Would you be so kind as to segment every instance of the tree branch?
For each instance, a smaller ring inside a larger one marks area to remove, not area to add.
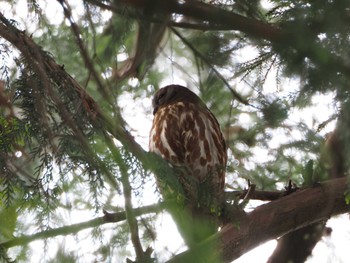
[[[130,236],[132,244],[133,244],[136,256],[136,262],[147,262],[150,254],[145,253],[142,247],[141,241],[139,236],[139,232],[138,223],[134,211],[132,203],[132,189],[129,178],[128,168],[119,151],[110,137],[107,135],[105,136],[107,144],[113,155],[115,161],[118,164],[121,176],[121,181],[123,186],[124,202],[125,211],[126,219],[130,229]]]
[[[56,63],[53,58],[46,53],[29,37],[24,32],[20,31],[9,23],[7,19],[0,13],[0,36],[8,41],[23,54],[26,58],[32,64],[34,68],[40,66],[40,70],[44,71],[43,80],[49,82],[47,79],[48,74],[58,86],[62,88],[73,87],[81,99],[82,104],[85,108],[89,115],[91,123],[97,130],[110,133],[123,144],[125,148],[136,156],[142,162],[148,159],[148,153],[135,141],[133,137],[124,127],[125,122],[120,114],[116,114],[113,120],[105,115],[93,98],[89,95],[83,87],[64,70],[64,68]],[[73,121],[69,121],[71,118],[68,116],[64,118],[70,125],[72,130],[76,132],[78,137],[82,143],[86,144],[80,131],[75,126]],[[48,83],[47,89],[51,90],[52,89]],[[64,112],[65,116],[70,114],[65,111]],[[58,106],[61,106],[59,101],[57,99]],[[59,110],[65,110],[63,106]],[[33,53],[40,54],[35,56]],[[56,95],[52,97],[55,99]]]
[[[143,16],[142,18],[148,20],[160,23],[154,17],[146,16],[145,13],[158,14],[156,13],[176,14],[181,15],[190,20],[198,21],[198,23],[193,25],[193,29],[212,30],[236,30],[244,33],[254,38],[267,40],[280,50],[285,50],[289,48],[293,48],[303,57],[308,57],[316,64],[332,70],[342,72],[345,76],[350,76],[350,67],[344,59],[331,53],[315,40],[308,38],[304,34],[300,34],[299,30],[291,30],[283,28],[254,19],[245,17],[217,6],[194,0],[179,1],[177,0],[157,1],[151,4],[148,0],[117,0],[114,5],[107,5],[98,3],[93,0],[86,0],[90,3],[120,14],[135,17],[135,12],[130,12],[130,9],[138,10],[138,17]],[[174,26],[174,21],[168,21],[169,26]],[[186,23],[186,28],[190,28],[190,24]],[[305,27],[306,32],[311,29]],[[203,28],[199,25],[204,24]]]
[[[101,8],[125,15],[135,16],[134,12],[130,12],[130,8],[138,10],[139,17],[146,13],[152,14],[157,13],[179,14],[201,22],[205,21],[205,24],[212,24],[215,28],[219,25],[222,29],[233,30],[238,30],[256,37],[268,40],[272,42],[279,42],[282,38],[283,35],[280,29],[272,25],[240,15],[217,6],[194,0],[179,1],[177,0],[157,1],[153,0],[135,0],[131,1],[127,0],[119,0],[115,1],[114,5],[106,5],[93,0],[86,0],[94,5],[100,6]],[[148,17],[145,15],[145,19],[153,19]]]
[[[326,229],[326,219],[321,221],[288,233],[282,237],[278,239],[277,245],[274,251],[270,256],[267,262],[268,263],[290,262],[297,263],[305,262],[306,260],[311,254],[315,246],[322,237]]]
[[[126,212],[124,211],[114,213],[110,213],[104,210],[104,216],[93,219],[83,222],[53,229],[47,230],[31,235],[23,235],[4,242],[0,243],[0,247],[7,249],[11,247],[24,245],[36,240],[50,238],[58,236],[65,235],[75,234],[82,230],[103,225],[109,223],[117,223],[126,220]],[[162,202],[160,203],[146,206],[132,209],[133,216],[138,216],[146,214],[154,213],[158,213],[165,209],[168,205],[168,202]],[[267,200],[274,200],[285,195],[286,191],[267,192],[269,191],[257,191],[255,190],[252,195],[250,199]],[[238,198],[236,197],[242,198],[245,196],[246,190],[242,191],[226,192],[226,200],[232,200]]]
[[[16,246],[21,246],[29,243],[36,240],[49,238],[64,235],[75,234],[82,230],[103,225],[109,223],[115,223],[123,221],[126,219],[126,214],[123,210],[122,212],[113,213],[109,213],[105,212],[105,215],[94,219],[79,223],[57,228],[44,231],[36,233],[32,235],[23,235],[4,242],[0,243],[0,248],[4,248],[7,249]],[[139,216],[144,214],[153,213],[157,213],[164,209],[164,203],[159,203],[161,204],[156,204],[133,209],[134,216]]]
[[[218,247],[218,251],[225,262],[233,261],[255,247],[265,242],[279,237],[289,232],[330,217],[350,211],[350,206],[346,204],[344,194],[348,189],[346,178],[341,178],[328,181],[311,188],[301,189],[296,192],[269,203],[256,208],[255,210],[247,214],[247,217],[239,222],[239,226],[231,224],[227,225],[215,236],[203,242],[196,248],[190,251],[186,251],[167,261],[172,263],[179,262],[188,262],[192,254],[216,245],[215,240],[219,239],[220,243]]]
[[[292,189],[287,188],[286,190],[278,191],[265,191],[253,189],[254,190],[249,193],[249,200],[250,200],[271,201],[276,200],[292,193],[298,190],[300,188],[290,188]],[[225,200],[234,200],[238,198],[243,199],[244,199],[250,190],[251,189],[245,189],[247,190],[237,191],[226,191],[225,194]]]

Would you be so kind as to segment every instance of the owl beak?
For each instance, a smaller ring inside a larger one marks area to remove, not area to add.
[[[157,106],[155,106],[153,111],[153,115],[155,115],[158,110],[159,107]]]

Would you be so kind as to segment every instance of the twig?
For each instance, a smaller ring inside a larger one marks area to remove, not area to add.
[[[253,190],[249,195],[249,199],[253,200],[270,201],[276,200],[289,194],[285,191],[269,191]],[[233,191],[225,192],[225,196],[226,200],[233,200],[239,198],[243,200],[249,190],[244,190],[242,191]]]
[[[237,100],[245,105],[249,105],[249,102],[245,99],[236,91],[235,91],[227,81],[217,69],[209,62],[207,58],[203,55],[186,39],[175,29],[171,27],[171,31],[177,36],[178,36],[183,43],[189,47],[196,56],[200,57],[202,61],[206,63],[215,73],[219,78],[225,85],[230,91],[232,93],[233,97],[237,99]]]
[[[245,207],[245,206],[249,201],[253,195],[255,191],[256,185],[254,184],[249,184],[249,187],[246,193],[244,194],[243,199],[240,205],[241,207]]]

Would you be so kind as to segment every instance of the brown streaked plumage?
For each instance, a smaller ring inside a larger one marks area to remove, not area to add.
[[[197,218],[203,215],[215,214],[218,215],[223,199],[225,179],[225,168],[227,159],[225,142],[218,123],[215,117],[196,94],[183,86],[175,85],[171,85],[163,88],[158,91],[153,98],[154,118],[150,136],[149,147],[151,152],[155,152],[175,166],[185,168],[183,173],[178,174],[179,180],[185,192],[185,204],[189,211]]]

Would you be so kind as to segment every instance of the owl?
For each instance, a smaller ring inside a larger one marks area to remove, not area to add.
[[[224,196],[225,172],[227,157],[225,141],[218,122],[216,118],[199,97],[187,88],[179,85],[169,85],[158,90],[154,96],[152,103],[154,119],[150,134],[149,147],[150,151],[159,155],[173,166],[181,169],[177,175],[180,183],[184,191],[184,209],[188,214],[188,216],[183,217],[181,221],[190,221],[189,227],[184,226],[181,232],[192,231],[193,225],[201,224],[201,222],[208,221],[211,230],[200,229],[191,236],[186,233],[190,242],[197,242],[207,236],[206,232],[212,232],[217,226],[215,218],[220,216]]]

